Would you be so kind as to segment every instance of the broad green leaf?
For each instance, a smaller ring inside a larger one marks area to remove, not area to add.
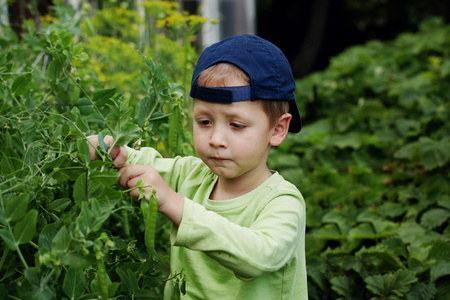
[[[86,280],[84,273],[82,269],[75,268],[73,267],[69,267],[66,273],[63,284],[63,290],[66,295],[67,296],[71,299],[76,299],[80,297],[83,293],[85,288]]]
[[[137,104],[135,112],[135,118],[137,123],[140,127],[144,127],[145,124],[147,120],[151,118],[152,115],[155,110],[155,101],[152,100],[152,98],[147,96],[140,100]]]
[[[435,282],[437,280],[442,277],[450,275],[450,261],[448,260],[446,261],[441,261],[435,264],[431,267],[430,273],[431,281]]]
[[[15,224],[14,229],[14,237],[18,245],[23,244],[30,242],[33,238],[36,232],[36,227],[37,221],[38,211],[34,209],[28,211],[24,218],[22,220]]]
[[[334,146],[341,149],[350,148],[354,149],[358,149],[361,145],[361,136],[363,135],[357,132],[350,132],[348,133],[342,134],[334,136],[332,136],[328,139],[328,143],[330,146]]]
[[[59,59],[54,59],[49,65],[46,71],[46,75],[48,79],[53,81],[61,77],[62,69],[62,65]]]
[[[94,198],[95,199],[91,199],[91,211],[93,214],[93,221],[91,225],[90,226],[91,231],[95,232],[101,229],[102,224],[108,219],[111,213],[111,210],[103,212],[102,208],[98,200]]]
[[[100,129],[104,129],[106,126],[106,125],[104,117],[97,113],[92,113],[86,117],[86,121],[90,122],[97,123]]]
[[[441,240],[437,238],[430,250],[428,258],[434,260],[438,261],[441,260],[448,260],[450,256],[450,242]]]
[[[116,171],[93,171],[93,172],[89,174],[89,179],[107,186],[110,186],[116,184],[119,179],[120,175],[120,173]]]
[[[95,258],[92,256],[85,256],[79,253],[66,251],[66,252],[60,254],[60,256],[62,264],[71,266],[72,267],[79,269],[85,269],[90,267],[95,262]]]
[[[28,92],[30,83],[32,78],[32,74],[30,73],[19,76],[15,79],[12,85],[12,87],[11,89],[14,95],[19,96],[24,94]]]
[[[128,269],[127,272],[128,277],[130,280],[130,284],[131,292],[134,294],[138,289],[138,280],[134,272],[130,269]]]
[[[436,141],[432,139],[425,137],[421,137],[419,140],[419,147],[421,160],[425,168],[432,169],[443,166],[449,161],[450,157],[450,143],[444,140],[442,141]]]
[[[56,232],[56,231],[60,225],[58,222],[54,222],[56,223],[51,223],[47,225],[43,228],[39,234],[38,244],[40,252],[46,249],[50,251],[52,250],[52,242],[55,236]]]
[[[318,229],[315,230],[310,234],[318,238],[328,240],[338,240],[343,239],[346,237],[342,234],[341,234],[336,224],[325,224],[325,225]]]
[[[8,176],[20,171],[23,165],[23,163],[19,155],[12,149],[13,148],[7,147],[3,153],[2,158],[0,164],[0,173],[6,176]]]
[[[413,142],[403,146],[393,154],[395,158],[399,158],[413,160],[415,161],[417,158],[418,160],[419,148],[418,142]]]
[[[72,200],[68,198],[60,198],[62,199],[57,199],[52,201],[49,206],[49,209],[60,213],[61,212],[65,210],[65,208],[71,204]]]
[[[2,228],[4,229],[0,229],[0,236],[6,244],[11,250],[17,250],[17,245],[13,236],[8,229]]]
[[[52,244],[52,252],[60,253],[64,253],[69,247],[71,241],[71,237],[69,231],[66,226],[63,226],[58,232],[53,239]]]
[[[9,201],[6,206],[6,217],[8,218],[8,222],[16,222],[22,219],[25,215],[26,214],[29,197],[29,194],[25,193],[24,193],[17,196]]]
[[[361,223],[350,230],[348,234],[349,238],[354,239],[373,239],[375,238],[375,234],[374,229],[369,223]]]
[[[75,201],[75,203],[79,206],[81,206],[81,203],[88,200],[87,189],[87,182],[86,173],[82,173],[77,179],[74,185],[73,190],[73,197]]]
[[[101,107],[102,106],[106,104],[109,100],[109,99],[113,97],[116,92],[116,88],[112,88],[110,89],[105,89],[94,92],[93,100],[97,106]]]
[[[78,154],[82,162],[86,165],[88,165],[90,162],[91,161],[90,156],[89,146],[86,140],[84,139],[79,139],[78,138],[77,143]]]
[[[137,137],[138,137],[141,132],[141,128],[134,124],[126,123],[120,129],[120,136],[117,141],[118,146],[119,145],[126,145],[132,138]]]
[[[418,283],[413,284],[411,289],[409,293],[407,294],[405,299],[408,300],[431,300],[436,299],[435,296],[437,290],[434,284],[430,283],[426,284],[422,282],[418,282]]]
[[[421,224],[426,227],[432,229],[438,227],[446,222],[450,217],[450,210],[442,208],[431,208],[422,215],[421,220]]]
[[[0,223],[4,225],[4,226],[8,226],[9,223],[6,216],[5,212],[1,209],[0,210]]]
[[[411,271],[404,270],[400,270],[396,272],[383,275],[378,275],[370,276],[364,279],[367,285],[366,287],[373,293],[382,297],[385,299],[401,299],[410,291],[411,285],[417,281],[417,279]]]
[[[99,185],[99,189],[94,192],[96,195],[97,193],[102,195],[103,196],[97,199],[99,204],[101,208],[102,213],[111,211],[119,202],[122,198],[122,194],[121,191],[102,185]]]
[[[116,272],[119,276],[123,285],[123,286],[128,293],[130,293],[132,288],[131,286],[131,282],[129,278],[125,272],[121,269],[120,268],[116,268]]]
[[[78,108],[81,114],[85,116],[89,116],[94,110],[94,108],[91,101],[87,98],[83,97],[84,98],[80,98],[77,102],[76,105]]]
[[[18,281],[17,288],[18,295],[20,296],[20,299],[41,300],[48,300],[55,299],[55,293],[54,289],[52,289],[50,285],[45,285],[41,284],[43,279],[40,273],[40,268],[36,267],[30,267],[24,270],[24,276],[27,280]]]
[[[340,295],[345,297],[345,299],[356,299],[358,294],[362,294],[362,289],[358,289],[354,287],[361,284],[354,281],[356,279],[349,276],[337,276],[339,277],[334,277],[330,280],[331,286],[334,291]]]
[[[381,247],[377,248],[371,248],[367,249],[363,248],[355,254],[359,263],[357,267],[361,271],[365,272],[380,273],[392,272],[401,269],[405,268],[402,261],[393,252],[387,249]]]

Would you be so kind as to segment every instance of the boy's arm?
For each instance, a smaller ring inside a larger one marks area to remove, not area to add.
[[[266,206],[255,221],[249,228],[238,225],[194,202],[186,199],[184,206],[183,220],[178,228],[174,228],[171,237],[173,245],[203,252],[234,272],[236,276],[242,280],[249,280],[280,269],[293,257],[300,247],[304,248],[305,222],[305,212],[303,199],[296,198],[290,195],[280,195]]]

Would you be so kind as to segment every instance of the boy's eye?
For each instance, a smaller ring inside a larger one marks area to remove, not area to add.
[[[237,123],[230,123],[230,126],[234,128],[235,129],[242,129],[246,127],[247,126]]]
[[[206,126],[211,124],[211,121],[207,120],[197,120],[197,124],[201,126]]]

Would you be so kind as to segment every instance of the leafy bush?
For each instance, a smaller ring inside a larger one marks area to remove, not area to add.
[[[119,177],[103,143],[98,150],[101,160],[90,162],[87,136],[96,133],[113,135],[116,143],[127,144],[135,141],[140,145],[161,148],[160,139],[167,141],[163,146],[164,153],[180,153],[191,150],[183,131],[184,121],[182,105],[183,91],[178,84],[171,83],[163,73],[161,66],[148,59],[145,65],[145,71],[139,82],[144,97],[133,107],[129,99],[117,93],[115,88],[101,89],[91,72],[81,67],[88,58],[81,45],[74,42],[72,34],[63,30],[40,35],[24,35],[24,42],[15,44],[3,43],[4,40],[15,40],[14,34],[3,38],[0,59],[0,138],[3,147],[0,151],[0,224],[1,249],[0,268],[1,272],[0,295],[4,297],[27,299],[80,299],[118,297],[127,298],[132,297],[159,298],[164,280],[169,280],[163,270],[167,269],[167,246],[168,234],[168,221],[161,217],[157,224],[157,255],[146,249],[143,239],[145,229],[141,210],[124,191],[115,185]],[[167,126],[169,118],[171,126]]]
[[[270,164],[300,188],[307,202],[307,261],[310,299],[448,299],[450,272],[450,177],[450,130],[448,121],[450,117],[450,26],[437,19],[422,23],[420,32],[403,34],[393,41],[384,43],[376,41],[353,47],[332,59],[329,68],[297,82],[296,98],[299,102],[305,125],[300,134],[289,136],[287,141],[271,154]]]

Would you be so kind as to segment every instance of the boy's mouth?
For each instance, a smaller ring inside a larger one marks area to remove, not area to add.
[[[211,157],[212,160],[217,161],[225,161],[229,160],[229,159],[218,156],[215,156]]]

